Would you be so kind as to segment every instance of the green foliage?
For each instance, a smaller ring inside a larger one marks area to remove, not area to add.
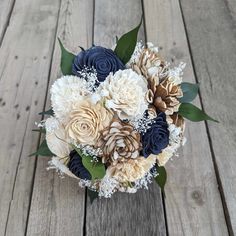
[[[210,120],[215,122],[219,122],[208,115],[203,111],[201,110],[197,107],[192,104],[188,103],[182,103],[179,108],[178,114],[179,114],[185,118],[189,119],[190,121],[199,122],[197,121]]]
[[[156,183],[158,184],[161,189],[161,190],[164,194],[164,188],[167,178],[167,174],[164,166],[158,166],[157,164],[157,171],[158,175],[155,178]]]
[[[198,94],[199,86],[198,84],[195,84],[184,82],[182,83],[181,84],[181,88],[183,92],[183,97],[182,97],[178,100],[182,103],[188,103],[192,101],[196,98],[197,94]]]
[[[80,149],[74,146],[73,147],[76,151],[81,157],[82,158],[82,162],[85,168],[88,170],[92,177],[92,180],[98,179],[102,179],[105,175],[106,171],[105,169],[105,165],[100,161],[96,162],[94,162],[93,157],[88,155],[84,155]]]
[[[122,36],[117,40],[117,44],[115,49],[114,51],[116,54],[125,65],[129,60],[131,57],[133,53],[137,42],[137,38],[138,32],[142,22],[142,18],[139,24],[139,25],[132,30]]]
[[[64,76],[65,75],[71,75],[72,73],[72,67],[73,61],[75,57],[75,55],[65,49],[60,39],[58,37],[59,45],[60,43],[61,53],[61,70]]]
[[[43,140],[43,141],[40,145],[37,151],[29,155],[32,156],[37,156],[35,155],[44,156],[53,156],[53,154],[48,147],[46,140]]]
[[[50,110],[44,111],[39,113],[39,115],[52,115],[53,117],[54,113],[52,108],[48,109]]]

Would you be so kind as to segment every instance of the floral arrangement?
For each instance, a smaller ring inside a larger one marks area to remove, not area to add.
[[[56,169],[61,176],[67,175],[78,180],[80,186],[88,188],[91,195],[95,194],[100,197],[110,197],[116,191],[133,193],[142,188],[148,188],[148,184],[155,180],[163,192],[166,179],[166,172],[164,166],[170,158],[177,155],[178,148],[185,143],[184,133],[185,125],[185,118],[193,121],[210,120],[215,121],[203,111],[190,103],[196,96],[198,92],[198,85],[182,82],[183,70],[186,64],[182,63],[177,67],[173,67],[162,58],[157,48],[151,43],[143,44],[137,41],[137,36],[141,23],[138,26],[118,39],[113,49],[105,48],[101,46],[93,46],[86,50],[81,47],[81,51],[76,55],[67,51],[59,40],[62,54],[61,61],[61,68],[63,76],[55,81],[50,90],[52,108],[40,115],[49,115],[48,119],[43,119],[38,125],[40,129],[34,130],[45,133],[45,139],[33,155],[52,156],[48,169]]]

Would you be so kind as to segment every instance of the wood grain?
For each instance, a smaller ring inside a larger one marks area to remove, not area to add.
[[[85,196],[85,191],[79,187],[77,181],[67,177],[60,179],[57,173],[53,170],[49,171],[46,170],[48,158],[39,157],[38,159],[34,185],[32,201],[28,227],[27,235],[31,236],[36,235],[53,235],[57,236],[72,235],[83,235],[84,212]],[[63,0],[61,6],[57,34],[61,39],[67,48],[75,53],[79,51],[79,45],[83,46],[84,48],[92,46],[92,40],[93,18],[92,14],[86,14],[93,12],[93,0],[79,0],[69,1]],[[61,75],[60,70],[60,49],[58,43],[56,43],[51,70],[49,86]],[[49,93],[46,103],[46,108],[50,107],[50,96]]]
[[[43,101],[41,98],[45,96],[52,52],[53,40],[55,36],[55,31],[58,14],[59,4],[59,0],[54,0],[49,3],[45,0],[40,0],[36,3],[29,0],[24,1],[17,1],[14,8],[11,19],[10,24],[7,29],[0,51],[0,123],[0,137],[1,141],[0,156],[0,171],[1,175],[0,182],[0,235],[24,235],[26,226],[34,169],[35,159],[27,156],[35,150],[38,138],[31,131],[34,127],[34,122],[41,118],[36,113],[43,108]]]
[[[103,235],[128,235],[126,236],[135,235],[139,236],[148,235],[166,235],[166,229],[161,195],[158,186],[154,183],[149,190],[141,190],[134,194],[117,193],[110,199],[105,199],[97,200],[91,205],[88,199],[87,200],[86,235],[96,235],[98,236]],[[95,45],[100,45],[110,47],[115,43],[115,35],[120,36],[135,27],[136,27],[139,22],[142,15],[142,8],[141,1],[134,0],[130,1],[120,0],[113,1],[105,0],[96,0],[95,3],[94,41]],[[139,39],[145,40],[144,33],[144,29],[142,28],[139,35]],[[127,10],[129,14],[126,13]]]
[[[1,43],[7,28],[8,27],[11,16],[12,10],[14,6],[15,0],[1,0],[0,3],[0,45],[1,47]]]
[[[205,126],[203,122],[199,123],[187,122],[187,127],[186,131],[187,143],[180,152],[179,158],[175,158],[167,164],[168,178],[168,182],[166,188],[166,210],[169,235],[218,235],[220,236],[228,234],[220,195],[218,188]],[[173,64],[177,64],[182,61],[187,63],[183,80],[194,83],[195,81],[185,31],[178,0],[161,1],[157,0],[146,0],[144,3],[147,40],[159,45],[162,53],[168,60],[173,62]],[[200,106],[198,97],[195,104]],[[195,34],[196,42],[199,38]],[[201,84],[201,90],[205,85]],[[213,124],[215,129],[218,127]],[[200,22],[199,18],[195,20]],[[191,8],[195,9],[192,5]]]
[[[195,1],[189,0],[187,1],[183,0],[181,3],[184,15],[185,22],[191,46],[192,56],[194,60],[194,65],[197,77],[201,85],[202,102],[206,111],[210,113],[214,117],[220,121],[218,125],[208,122],[209,134],[215,159],[223,189],[222,191],[226,204],[226,211],[229,215],[228,222],[231,235],[236,234],[236,162],[235,158],[236,148],[236,125],[235,121],[236,113],[236,102],[235,97],[236,85],[235,80],[236,68],[235,64],[236,60],[236,8],[235,1],[227,0],[222,1],[216,0],[199,1],[197,5]]]

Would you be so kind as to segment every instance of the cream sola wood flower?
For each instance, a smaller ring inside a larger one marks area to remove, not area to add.
[[[52,117],[51,117],[47,119],[46,119],[45,123],[46,133],[46,139],[48,147],[55,156],[54,155],[50,161],[49,160],[49,165],[48,169],[56,169],[61,173],[65,174],[69,176],[77,179],[77,178],[69,169],[66,165],[69,157],[69,155],[72,149],[67,139],[65,130],[64,125],[59,122],[56,118]]]
[[[145,96],[148,90],[147,87],[147,81],[141,76],[135,73],[132,69],[128,69],[120,71],[122,70],[117,71],[114,75],[110,74],[104,82],[100,84],[97,93],[97,99],[100,96],[104,98],[105,106],[109,109],[115,111],[120,119],[132,119],[138,116],[142,116],[148,106]]]
[[[120,162],[114,165],[110,165],[107,170],[107,174],[111,177],[117,180],[121,183],[129,182],[133,182],[144,177],[156,163],[156,159],[157,160],[155,155],[151,155],[147,158],[145,158],[141,156],[135,159],[130,159],[124,162]]]
[[[83,78],[79,78],[75,76],[64,76],[59,79],[56,80],[52,86],[50,91],[51,93],[51,102],[54,113],[56,118],[57,118],[61,121],[66,122],[67,118],[73,107],[76,104],[80,101],[84,100],[85,96],[89,95],[90,93],[87,87],[87,83],[86,82]]]
[[[69,144],[69,142],[66,136],[66,133],[64,125],[59,122],[56,118],[52,117],[51,117],[47,119],[46,119],[45,123],[46,133],[46,138],[47,144],[52,153],[61,158],[68,156],[71,150],[71,148]]]
[[[66,125],[66,132],[68,137],[74,142],[81,144],[86,144],[91,145],[95,145],[100,136],[100,132],[110,125],[111,119],[112,121],[113,114],[105,108],[99,102],[95,104],[91,103],[90,99],[88,98],[82,101],[78,102],[73,108],[68,116],[68,121]]]

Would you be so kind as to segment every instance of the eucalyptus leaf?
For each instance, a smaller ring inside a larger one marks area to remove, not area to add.
[[[72,67],[73,61],[75,57],[75,55],[65,49],[60,39],[58,37],[59,45],[60,43],[61,53],[61,70],[64,76],[65,75],[71,75],[72,73]]]
[[[190,121],[199,122],[197,121],[210,120],[215,122],[219,122],[208,115],[203,111],[197,107],[192,104],[188,103],[182,103],[179,108],[178,114],[184,117],[185,118],[189,119]]]
[[[164,194],[164,187],[166,183],[167,178],[167,174],[164,166],[158,166],[157,164],[157,176],[155,178],[156,183],[158,184],[161,189],[161,190]]]
[[[183,92],[183,97],[179,98],[179,101],[182,103],[188,103],[192,101],[196,98],[197,94],[198,94],[199,86],[198,84],[194,84],[186,82],[182,82],[184,83],[181,83],[181,88]]]
[[[91,189],[87,189],[88,197],[89,195],[90,203],[92,204],[94,200],[98,198],[98,192],[90,190]]]
[[[137,38],[138,32],[142,22],[142,18],[139,24],[139,25],[132,30],[122,36],[118,39],[116,47],[114,51],[116,55],[120,58],[121,61],[125,64],[129,61],[135,49],[136,44],[137,42]]]
[[[88,155],[84,155],[80,149],[74,146],[73,147],[80,156],[81,156],[82,160],[83,166],[88,170],[92,177],[92,180],[98,179],[102,179],[105,175],[106,172],[105,167],[105,166],[101,161],[95,162],[94,161],[93,157]]]
[[[44,156],[53,156],[53,154],[48,147],[46,140],[43,140],[43,141],[40,145],[37,151],[29,155],[30,156],[37,156],[35,155]]]
[[[53,117],[54,113],[52,108],[48,109],[50,110],[44,111],[39,113],[39,115],[52,115]]]

